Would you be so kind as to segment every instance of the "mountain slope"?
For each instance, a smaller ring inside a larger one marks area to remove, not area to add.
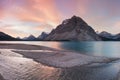
[[[99,35],[103,37],[110,38],[114,37],[113,36],[112,34],[105,31],[102,31]]]
[[[68,41],[95,41],[102,40],[100,38],[92,28],[84,21],[79,17],[75,16],[74,16],[70,19],[66,19],[68,20],[63,21],[63,23],[58,26],[57,27],[56,29],[52,30],[52,31],[48,36],[48,37],[44,39],[47,40],[55,41],[53,40],[58,41],[65,41],[63,40]]]
[[[31,35],[30,36],[23,38],[23,40],[30,41],[36,41],[37,39],[35,36]]]
[[[49,35],[45,32],[42,32],[40,36],[36,37],[40,40],[43,40]]]
[[[9,35],[2,32],[0,32],[0,41],[9,41],[20,40],[15,38],[14,37],[10,36]]]
[[[115,35],[112,34],[105,31],[102,32],[98,34],[102,39],[104,41],[120,41],[120,33]]]
[[[120,33],[119,33],[115,35],[114,38],[114,39],[118,39],[116,40],[120,41]]]

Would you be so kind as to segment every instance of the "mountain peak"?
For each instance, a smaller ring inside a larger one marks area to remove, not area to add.
[[[74,15],[70,18],[73,19],[81,19],[81,18],[75,15]]]
[[[79,17],[74,15],[70,18],[72,19],[76,19],[81,17]]]
[[[41,35],[38,36],[38,39],[43,40],[49,35],[45,32],[42,32]]]
[[[75,16],[72,16],[70,20],[75,21],[73,22],[80,23],[81,22],[83,24],[87,24],[82,18],[74,15]]]
[[[0,36],[4,35],[8,35],[2,32],[0,32]]]
[[[35,36],[31,35],[27,37],[22,38],[24,39],[22,40],[34,41],[32,40],[37,40]]]
[[[56,29],[56,30],[53,31],[55,32],[52,31],[53,34],[54,32],[57,33],[69,32],[73,30],[74,29],[79,29],[77,28],[86,29],[91,29],[87,26],[89,25],[81,18],[76,16],[74,16],[69,19],[64,20],[62,23],[63,24],[58,25]]]
[[[99,36],[104,37],[111,38],[112,36],[112,34],[108,32],[104,31],[103,30],[100,34],[99,32]]]
[[[36,37],[33,35],[28,36],[34,38]]]
[[[43,35],[48,33],[45,32],[40,33],[43,34]]]
[[[94,30],[95,29],[91,29],[93,28],[89,26],[82,18],[75,16],[74,16],[69,19],[63,20],[65,21],[61,22],[63,23],[58,26],[57,27],[56,29],[52,31],[46,39],[47,40],[100,40],[99,36],[97,36],[97,35]]]

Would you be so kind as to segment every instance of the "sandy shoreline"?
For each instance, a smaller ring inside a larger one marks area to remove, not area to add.
[[[74,52],[67,51],[63,51],[51,48],[42,46],[31,45],[21,44],[8,44],[0,43],[0,72],[3,77],[5,77],[5,79],[9,79],[11,75],[12,77],[14,77],[9,80],[14,80],[17,78],[21,78],[23,74],[27,76],[28,75],[34,75],[35,78],[38,77],[36,80],[44,80],[46,79],[40,79],[43,77],[39,76],[39,77],[37,75],[43,74],[48,76],[46,80],[53,80],[57,80],[59,74],[63,74],[64,71],[68,73],[69,74],[73,74],[72,71],[73,73],[77,69],[83,73],[88,74],[87,71],[89,71],[89,69],[88,68],[100,66],[112,63],[113,62],[119,61],[119,58],[108,58],[104,57],[90,56],[81,54]],[[57,79],[53,79],[53,77],[50,79],[49,78],[48,73],[44,72],[47,70],[52,73],[50,74],[49,72],[49,75],[53,76]],[[28,71],[29,72],[29,67],[31,70],[33,69],[33,72],[28,73],[26,72]],[[35,72],[34,74],[34,70],[40,70],[37,74]],[[6,72],[6,70],[10,72],[8,75]],[[41,73],[41,72],[42,69],[44,73]],[[22,80],[28,79],[29,77],[26,78]],[[85,80],[89,80],[90,79],[86,79],[82,78]],[[57,74],[55,75],[56,74],[53,75],[53,72]],[[60,79],[63,80],[68,80],[66,79]],[[88,70],[86,71],[82,71],[85,70],[83,69]],[[85,67],[89,67],[87,68],[85,69]],[[108,80],[110,79],[106,79],[104,80]],[[77,73],[81,74],[80,72]],[[29,79],[32,80],[33,78]],[[20,75],[21,73],[21,76],[18,76]],[[75,74],[73,77],[74,78]],[[82,68],[83,70],[81,70]],[[18,73],[19,75],[17,75]],[[94,77],[94,75],[92,76]],[[68,77],[67,75],[66,77]],[[78,80],[77,78],[76,80]],[[96,79],[92,79],[94,80]],[[98,78],[97,80],[99,80]],[[39,69],[38,68],[39,66]],[[61,70],[62,69],[64,70]],[[94,69],[93,70],[94,72]],[[15,75],[17,76],[14,76]]]

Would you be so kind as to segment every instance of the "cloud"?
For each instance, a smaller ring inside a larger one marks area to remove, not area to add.
[[[48,32],[53,28],[54,28],[64,20],[64,19],[69,18],[74,15],[80,16],[82,18],[90,25],[95,29],[99,31],[106,30],[113,33],[118,32],[119,27],[115,27],[116,23],[120,21],[119,16],[120,18],[120,9],[119,11],[120,4],[120,0],[80,0],[0,0],[0,27],[1,25],[0,30],[2,31],[14,33],[16,32],[18,34],[12,34],[15,35],[20,34],[20,33],[25,36],[31,33],[32,35],[32,33],[36,35],[37,35],[43,31],[47,31]],[[34,31],[29,31],[32,30]],[[111,30],[112,29],[114,30]]]
[[[12,33],[9,34],[17,32],[15,33],[17,34],[11,34],[13,35],[17,36],[16,35],[21,33],[22,35],[23,37],[23,35],[26,36],[26,34],[30,34],[28,35],[32,34],[36,36],[40,35],[40,33],[44,31],[49,32],[51,31],[53,27],[52,26],[52,25],[42,23],[34,21],[29,22],[31,21],[22,21],[17,18],[10,16],[12,17],[5,17],[1,20],[0,25],[0,29],[5,32],[7,31]]]
[[[41,22],[45,23],[49,23],[50,22],[54,24],[53,26],[54,26],[59,23],[59,21],[60,17],[59,12],[56,8],[55,3],[54,5],[54,0],[46,0],[48,1],[42,0],[27,0],[26,4],[23,5],[23,7],[20,6],[18,11],[15,11],[17,16],[18,17],[22,19],[23,20],[32,20]]]
[[[120,0],[113,0],[115,1],[111,0],[79,0],[78,4],[79,3],[77,10],[78,9],[79,11],[79,7],[81,9],[78,13],[79,17],[80,16],[90,25],[96,30],[101,31],[106,31],[114,33],[119,33],[119,27],[115,27],[115,24],[120,21],[119,16],[120,18],[120,10],[118,9],[120,6]]]
[[[110,28],[111,32],[115,33],[113,34],[120,33],[120,21],[118,21],[114,23],[113,27]]]
[[[3,6],[0,6],[0,10],[2,8],[4,11],[1,10],[1,13],[5,14],[4,15],[4,17],[2,14],[2,18],[0,18],[1,23],[0,24],[1,27],[5,27],[0,30],[2,30],[7,31],[12,33],[12,31],[19,33],[17,32],[19,32],[26,34],[24,33],[34,34],[38,35],[39,32],[39,34],[43,31],[41,30],[45,31],[50,32],[51,29],[55,27],[56,27],[59,22],[60,18],[59,12],[56,8],[56,6],[54,2],[54,0],[25,0],[3,0],[5,1],[0,1],[0,5],[1,5]]]

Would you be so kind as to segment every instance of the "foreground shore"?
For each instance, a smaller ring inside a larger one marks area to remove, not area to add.
[[[0,73],[2,77],[0,77],[1,78],[0,80],[4,79],[9,80],[119,80],[119,75],[120,65],[119,58],[113,58],[101,57],[85,55],[79,53],[67,51],[58,50],[51,48],[43,46],[30,45],[22,44],[8,44],[0,43]],[[115,69],[115,71],[112,71],[112,69]],[[116,66],[118,68],[113,68]]]

